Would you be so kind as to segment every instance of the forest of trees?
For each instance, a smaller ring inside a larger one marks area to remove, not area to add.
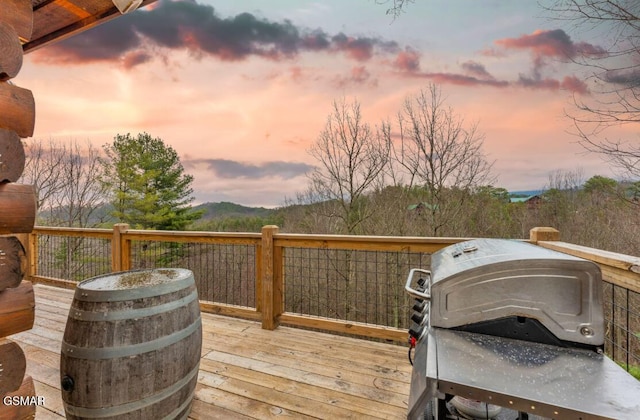
[[[125,222],[136,228],[151,229],[229,231],[259,231],[263,225],[278,224],[284,232],[373,235],[526,238],[530,229],[537,226],[550,226],[560,230],[562,239],[568,242],[633,255],[640,255],[640,181],[619,181],[597,175],[587,179],[578,168],[553,171],[537,200],[513,203],[506,189],[493,185],[492,164],[482,151],[484,137],[477,123],[468,123],[447,105],[439,86],[431,84],[415,95],[407,98],[395,121],[386,121],[373,125],[366,120],[357,101],[336,100],[325,126],[309,150],[317,169],[308,175],[308,188],[280,208],[266,214],[246,216],[236,215],[198,220],[202,213],[191,209],[193,176],[185,173],[175,151],[161,140],[144,133],[137,136],[119,135],[101,151],[88,144],[34,141],[26,146],[28,159],[23,181],[37,186],[40,224],[91,227],[107,227],[117,222]]]
[[[506,189],[483,185],[471,191],[446,190],[445,195],[451,195],[458,199],[463,195],[464,202],[457,217],[440,229],[440,236],[465,237],[528,238],[530,229],[537,226],[550,226],[559,230],[563,241],[631,255],[640,255],[640,183],[626,183],[599,176],[586,179],[575,175],[580,171],[565,171],[551,174],[545,191],[540,194],[540,201],[511,203]],[[410,188],[389,186],[367,195],[366,202],[371,216],[361,223],[360,233],[370,235],[415,236],[433,236],[429,223],[432,210],[429,205],[427,191],[421,187]],[[336,202],[324,202],[311,205],[293,205],[280,209],[283,231],[306,233],[341,233],[336,229],[337,221],[335,216],[341,205]]]

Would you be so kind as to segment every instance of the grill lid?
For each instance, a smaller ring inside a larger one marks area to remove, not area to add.
[[[604,322],[602,308],[602,296],[601,273],[598,265],[593,262],[515,240],[493,239],[475,239],[450,246],[433,254],[432,259],[430,324],[434,327],[452,328],[509,317],[522,317],[537,320],[560,340],[595,346],[604,344]]]

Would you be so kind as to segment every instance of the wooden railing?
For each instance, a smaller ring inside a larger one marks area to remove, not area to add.
[[[329,331],[397,341],[406,341],[406,327],[402,318],[408,317],[410,301],[402,292],[402,283],[411,265],[429,265],[430,254],[446,246],[462,241],[467,238],[444,238],[281,234],[276,226],[265,226],[260,233],[179,232],[134,230],[123,224],[116,224],[113,229],[92,229],[36,227],[28,238],[28,274],[33,281],[71,288],[75,287],[76,282],[41,273],[42,260],[47,255],[41,247],[46,237],[92,238],[103,243],[104,249],[94,245],[98,252],[110,247],[111,260],[90,275],[141,268],[152,244],[162,243],[199,245],[204,247],[198,256],[181,260],[194,265],[208,252],[217,252],[219,246],[237,246],[232,253],[244,254],[238,261],[222,254],[206,270],[228,268],[226,274],[216,271],[201,282],[201,307],[203,311],[246,318],[261,321],[264,329],[273,329],[282,324],[308,327]],[[560,242],[559,232],[551,228],[533,228],[528,241],[534,244],[594,261],[601,267],[604,281],[615,288],[611,300],[616,298],[616,289],[627,292],[626,316],[638,314],[635,301],[640,295],[640,258]],[[364,304],[362,288],[379,290],[369,292],[367,305],[375,309],[378,301],[389,298],[384,290],[392,290],[403,296],[387,311],[396,312],[385,321],[377,321],[378,314],[361,322]],[[227,297],[224,290],[206,291],[211,282],[228,281],[222,277],[236,271],[246,273],[226,287]],[[326,272],[328,265],[341,274],[341,284],[354,283],[349,290],[329,290],[335,282]],[[613,339],[612,346],[630,345],[629,337],[635,337],[640,331],[632,331],[627,318],[625,340]],[[350,274],[356,270],[368,270],[364,280]],[[340,298],[339,308],[330,307],[326,315],[322,310],[333,304],[334,296]],[[305,297],[299,306],[291,307],[296,294]],[[95,265],[98,259],[94,254],[83,259]],[[314,283],[324,282],[327,290],[321,291]],[[614,319],[611,328],[616,329],[615,304],[612,309]],[[312,309],[306,300],[318,300]],[[241,298],[235,300],[228,297],[237,292]],[[333,267],[334,259],[340,260],[340,268]],[[67,253],[79,252],[66,245]],[[639,364],[640,360],[629,360],[627,364]],[[640,356],[640,349],[632,355]]]
[[[265,226],[260,233],[225,233],[154,231],[129,229],[126,224],[116,224],[113,229],[95,229],[36,227],[28,238],[28,274],[33,281],[73,289],[78,282],[41,272],[42,260],[48,257],[43,247],[44,238],[84,238],[97,240],[109,245],[111,257],[109,263],[97,271],[91,271],[80,279],[109,272],[125,271],[140,268],[132,251],[136,242],[147,241],[158,243],[216,244],[225,246],[238,245],[251,248],[251,267],[244,268],[255,273],[255,289],[253,298],[246,300],[254,304],[240,305],[218,301],[215,296],[201,296],[201,307],[203,311],[252,319],[261,321],[264,329],[274,329],[280,324],[309,327],[323,330],[397,341],[406,341],[406,328],[340,319],[339,315],[328,317],[285,311],[285,267],[287,263],[286,255],[305,250],[321,252],[355,252],[391,255],[404,260],[406,266],[414,255],[427,257],[432,253],[446,246],[465,240],[465,238],[381,237],[373,236],[309,235],[279,233],[277,226]],[[401,284],[409,269],[396,273],[394,287],[402,296],[401,317],[408,317],[409,299],[402,291]],[[103,254],[110,253],[103,248],[94,246]],[[96,255],[84,259],[95,261]],[[64,242],[68,252],[72,246]],[[293,279],[287,278],[290,287]],[[289,270],[296,269],[289,263]],[[65,265],[64,257],[61,264]]]

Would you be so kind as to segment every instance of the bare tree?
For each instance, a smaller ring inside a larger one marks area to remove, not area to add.
[[[632,138],[612,138],[608,136],[607,128],[628,124],[636,124],[640,122],[640,3],[636,0],[556,0],[552,5],[544,8],[551,13],[552,18],[567,20],[573,23],[576,30],[595,31],[604,47],[602,51],[596,51],[592,48],[578,48],[578,55],[574,60],[588,69],[588,77],[593,96],[574,96],[575,112],[567,114],[572,119],[581,143],[586,150],[600,154],[614,166],[625,174],[636,178],[640,177],[640,141],[635,133]]]
[[[398,18],[405,10],[405,8],[408,4],[416,2],[413,0],[376,0],[376,4],[385,4],[389,6],[386,12],[387,15],[392,15],[394,19]]]
[[[408,173],[408,188],[417,186],[425,190],[428,202],[424,204],[421,213],[430,224],[432,234],[437,237],[446,225],[452,223],[461,212],[469,193],[476,187],[492,183],[491,170],[492,164],[488,162],[482,150],[484,136],[479,132],[477,123],[466,126],[463,118],[456,115],[451,107],[447,106],[438,86],[431,83],[427,88],[420,91],[417,95],[407,98],[401,111],[398,115],[399,139],[394,148],[394,160]]]
[[[328,118],[325,127],[309,151],[320,165],[310,175],[310,185],[316,196],[322,200],[335,202],[337,209],[335,216],[343,222],[345,233],[352,234],[362,233],[361,225],[371,214],[365,198],[366,194],[376,187],[379,187],[390,157],[390,141],[376,132],[363,120],[359,103],[355,101],[349,104],[344,100],[334,101],[332,114]]]
[[[319,202],[315,209],[319,211],[330,211],[322,216],[327,221],[336,220],[340,222],[341,232],[349,234],[364,234],[363,223],[374,213],[366,195],[382,184],[384,176],[384,170],[390,159],[390,142],[373,130],[363,119],[359,102],[348,103],[344,100],[333,102],[333,109],[324,128],[309,151],[320,165],[310,174],[310,196],[315,196]],[[341,258],[332,258],[330,262],[336,274],[335,282],[342,285],[335,290],[344,290],[341,310],[346,318],[358,310],[353,298],[354,283],[357,281],[356,262],[352,251],[345,251]]]
[[[34,140],[26,144],[25,150],[26,158],[25,170],[22,176],[22,182],[35,186],[37,194],[37,203],[40,213],[48,215],[45,222],[58,225],[85,227],[95,225],[101,221],[93,217],[106,200],[106,193],[99,180],[102,170],[99,160],[100,151],[88,142],[83,145],[75,141],[64,142],[51,139],[47,142]]]
[[[99,161],[100,152],[88,142],[82,144],[74,140],[67,142],[50,139],[49,141],[33,140],[25,145],[26,160],[25,169],[22,176],[22,182],[36,186],[39,215],[37,222],[57,226],[82,227],[94,227],[102,222],[98,213],[106,201],[106,193],[99,180],[103,171]],[[80,280],[90,267],[104,267],[105,260],[104,249],[94,241],[81,237],[67,237],[43,236],[40,240],[44,248],[51,247],[56,249],[53,255],[53,275],[60,278]]]
[[[582,186],[585,182],[585,177],[584,170],[579,167],[572,170],[567,169],[565,170],[560,170],[560,169],[553,171],[548,174],[548,183],[544,188],[545,190],[554,189],[568,192],[574,195]]]
[[[25,167],[21,178],[21,182],[35,186],[36,192],[36,203],[38,209],[48,208],[53,195],[57,194],[60,188],[60,184],[64,182],[62,171],[58,170],[61,166],[64,159],[54,140],[50,139],[46,145],[44,141],[34,139],[28,143],[25,142]]]

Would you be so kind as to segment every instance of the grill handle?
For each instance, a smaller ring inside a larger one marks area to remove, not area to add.
[[[416,298],[427,300],[431,299],[430,291],[431,287],[431,272],[428,270],[414,268],[410,270],[405,286],[405,291],[410,295]],[[425,282],[425,286],[423,291],[416,290],[412,286],[412,281],[416,273],[426,274]]]

